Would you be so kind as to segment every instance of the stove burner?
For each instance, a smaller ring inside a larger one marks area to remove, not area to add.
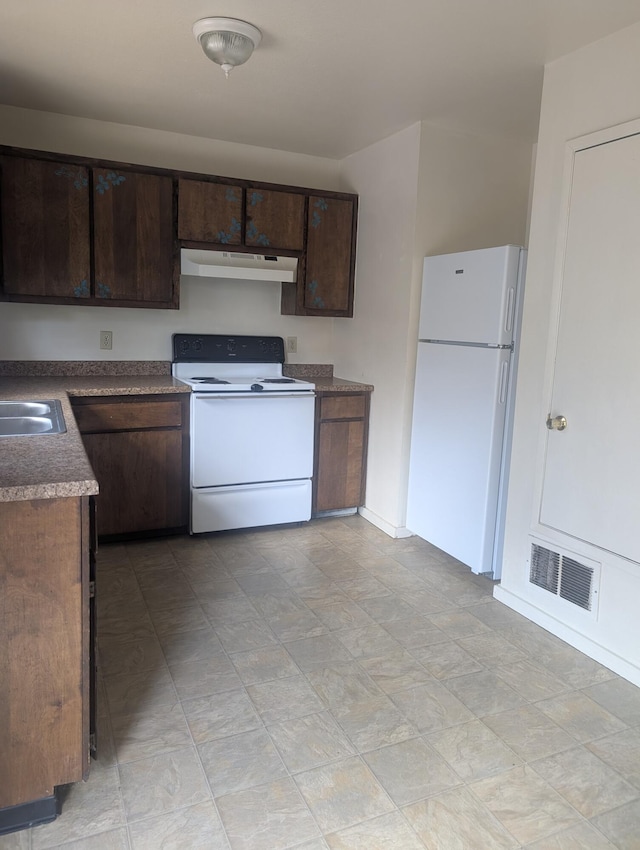
[[[285,384],[286,383],[295,383],[295,379],[289,378],[283,377],[285,378],[269,378],[259,379],[261,383]]]
[[[201,383],[218,384],[228,384],[231,382],[214,377],[203,377],[197,376],[190,379],[195,382]]]

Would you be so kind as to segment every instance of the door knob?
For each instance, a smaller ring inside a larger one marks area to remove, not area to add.
[[[567,425],[567,419],[563,416],[559,416],[551,417],[551,414],[548,414],[546,425],[547,429],[551,430],[555,430],[562,431],[566,429]]]

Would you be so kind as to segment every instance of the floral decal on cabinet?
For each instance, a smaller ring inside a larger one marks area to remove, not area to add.
[[[102,298],[111,298],[111,290],[109,286],[101,282],[96,281],[96,293],[97,297]]]
[[[125,176],[120,175],[113,171],[110,171],[106,175],[99,174],[95,185],[95,189],[98,194],[103,195],[112,187],[118,186],[126,180]]]
[[[55,175],[58,176],[64,177],[73,181],[74,189],[81,190],[88,185],[88,178],[82,170],[77,168],[71,168],[65,165],[60,167],[59,169],[55,171]]]
[[[323,300],[317,292],[318,288],[318,281],[314,279],[309,282],[307,286],[307,290],[311,296],[311,306],[315,308],[321,309],[325,307],[325,304]]]
[[[217,241],[223,244],[228,244],[233,240],[235,236],[239,234],[241,230],[241,226],[240,222],[236,217],[232,217],[230,227],[229,225],[228,231],[220,230],[217,233]]]
[[[258,245],[265,246],[270,246],[270,241],[266,235],[266,234],[259,232],[254,222],[252,220],[248,225],[246,235],[248,240],[250,240]]]
[[[90,293],[89,290],[89,285],[87,280],[83,279],[80,284],[74,287],[73,291],[74,297],[88,297]]]
[[[326,200],[322,198],[318,198],[314,203],[314,207],[311,220],[311,225],[315,230],[319,227],[322,222],[322,217],[321,212],[328,210],[328,204]]]

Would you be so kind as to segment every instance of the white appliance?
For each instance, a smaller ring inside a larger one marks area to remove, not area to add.
[[[172,375],[192,387],[190,414],[190,449],[191,533],[197,533],[305,521],[310,519],[311,509],[314,433],[315,384],[283,376],[284,341],[279,337],[174,334]]]
[[[263,255],[229,251],[219,251],[181,248],[181,276],[200,278],[214,278],[287,282],[296,282],[298,258],[294,257],[284,257],[272,255]]]
[[[425,258],[422,290],[411,445],[407,516],[407,528],[469,566],[474,573],[492,573],[495,579],[500,578],[519,335],[526,251],[518,246],[506,246]]]

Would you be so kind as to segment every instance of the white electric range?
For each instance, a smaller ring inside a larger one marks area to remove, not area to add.
[[[313,383],[283,376],[284,341],[279,337],[174,334],[172,375],[191,387],[190,453],[191,457],[191,533],[198,533],[305,521],[310,519],[313,462],[315,387]]]

